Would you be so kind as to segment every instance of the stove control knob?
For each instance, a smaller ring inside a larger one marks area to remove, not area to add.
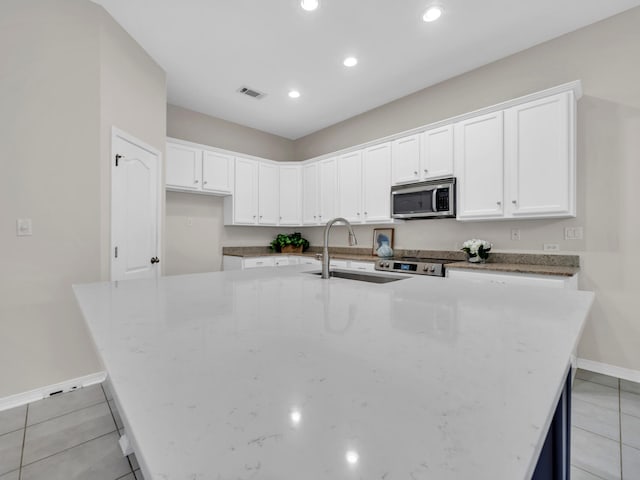
[[[384,266],[384,262],[383,261],[379,261],[379,266],[382,267]]]
[[[436,268],[435,266],[431,266],[430,270],[431,272],[435,272]]]
[[[429,266],[427,265],[426,264],[423,268],[424,271],[428,271],[429,270]]]
[[[389,262],[385,262],[384,266],[387,268],[391,265],[390,264]]]

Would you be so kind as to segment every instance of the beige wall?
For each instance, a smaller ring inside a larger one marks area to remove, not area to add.
[[[3,0],[0,4],[0,157],[2,161],[0,180],[0,328],[0,398],[96,372],[101,369],[71,290],[71,284],[108,278],[101,251],[108,239],[108,225],[104,223],[109,181],[104,175],[103,161],[109,156],[110,144],[106,139],[107,124],[112,121],[164,151],[165,95],[163,87],[164,76],[158,68],[141,61],[142,50],[121,31],[101,8],[85,0]],[[15,220],[24,217],[33,219],[33,237],[16,237]],[[111,68],[122,66],[124,59],[128,59],[128,70],[120,70],[116,81]]]
[[[172,105],[167,105],[167,136],[203,144],[278,161],[289,161],[298,160],[294,156],[294,142],[291,140],[224,120]]]
[[[640,242],[640,225],[635,207],[640,204],[640,189],[636,186],[640,172],[640,34],[640,7],[530,49],[403,98],[293,142],[293,154],[285,159],[306,159],[416,127],[577,79],[581,79],[585,95],[578,104],[578,217],[573,219],[462,223],[451,220],[412,221],[394,226],[397,248],[457,249],[466,238],[479,237],[492,241],[497,250],[541,252],[544,243],[558,243],[563,251],[580,254],[582,265],[580,287],[596,291],[596,301],[580,347],[580,357],[640,371],[640,280],[637,274],[640,262],[634,246]],[[172,256],[208,252],[210,266],[218,267],[220,258],[213,253],[222,245],[267,245],[271,234],[283,229],[222,227],[221,200],[184,194],[168,194],[167,242],[173,246],[166,254],[174,272],[178,273],[178,264],[189,265],[189,261],[173,263]],[[194,118],[192,124],[180,131],[171,130],[173,110],[169,107],[169,135],[217,146],[224,146],[211,141],[200,130],[211,128]],[[584,241],[564,241],[564,229],[568,226],[584,226]],[[264,145],[247,152],[245,143],[252,140],[243,136],[241,142],[231,149],[268,157],[271,146]],[[372,227],[356,227],[361,244],[372,244]],[[303,228],[304,235],[317,245],[321,243],[322,229]],[[337,228],[332,234],[332,245],[347,245],[345,229]],[[192,224],[202,223],[199,229],[185,226],[192,212],[200,216]],[[521,241],[511,241],[511,228],[521,229]],[[201,233],[212,241],[195,246],[195,237]],[[192,130],[201,132],[197,139],[184,136]]]

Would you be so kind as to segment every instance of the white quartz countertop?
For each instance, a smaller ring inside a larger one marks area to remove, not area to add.
[[[366,479],[511,480],[530,478],[593,297],[591,292],[495,285],[478,285],[455,279],[414,276],[394,283],[376,284],[333,278],[325,281],[297,266],[166,277],[160,279],[79,285],[74,290],[111,382],[127,430],[146,479],[272,480]]]

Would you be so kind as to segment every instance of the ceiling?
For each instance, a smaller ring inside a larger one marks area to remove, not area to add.
[[[532,2],[499,0],[320,0],[320,7],[314,12],[303,11],[298,0],[93,0],[103,6],[115,19],[167,72],[169,103],[292,139],[296,139],[426,87],[638,5],[640,0],[539,0]],[[430,23],[422,22],[422,14],[435,2],[445,10],[440,20]],[[254,99],[236,92],[242,85],[268,94],[260,99]],[[358,58],[359,64],[350,69],[341,62],[350,55]],[[300,91],[300,98],[290,99],[287,93],[292,89]]]

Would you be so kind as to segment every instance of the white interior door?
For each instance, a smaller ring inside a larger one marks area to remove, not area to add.
[[[114,129],[112,137],[112,211],[111,220],[112,238],[111,261],[111,280],[118,280],[146,278],[155,278],[159,271],[159,237],[158,233],[159,219],[159,169],[160,153],[131,137]]]

